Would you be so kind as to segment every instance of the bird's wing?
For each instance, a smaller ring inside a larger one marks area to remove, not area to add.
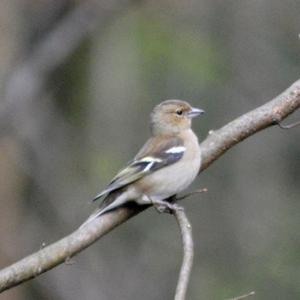
[[[182,139],[178,137],[170,137],[166,138],[158,137],[153,137],[147,142],[136,156],[128,165],[117,174],[106,188],[93,199],[96,200],[104,195],[121,188],[163,167],[168,166],[176,162],[181,159],[186,149]]]

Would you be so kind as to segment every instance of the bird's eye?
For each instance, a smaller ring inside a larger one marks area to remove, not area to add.
[[[182,110],[178,110],[177,109],[176,114],[180,116],[181,114],[182,116],[183,112]]]

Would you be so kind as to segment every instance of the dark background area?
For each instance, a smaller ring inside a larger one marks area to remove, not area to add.
[[[193,105],[205,109],[206,115],[193,123],[201,141],[211,129],[217,129],[242,114],[270,100],[299,78],[300,22],[300,2],[291,0],[216,1],[204,0],[127,1],[5,0],[0,3],[0,176],[0,267],[4,267],[70,233],[85,220],[95,207],[89,200],[98,193],[124,164],[132,158],[149,136],[149,114],[154,105],[166,99],[174,98],[187,100]],[[292,300],[300,298],[300,149],[299,128],[287,131],[274,127],[257,134],[236,146],[197,178],[191,189],[207,187],[209,192],[185,200],[184,205],[193,225],[195,245],[195,261],[187,299],[225,299],[255,290],[254,299],[279,299]],[[31,281],[2,294],[0,298],[6,300],[34,299],[45,300],[172,299],[181,261],[180,236],[174,219],[167,215],[160,215],[153,209],[148,209],[75,257],[72,265],[62,265]],[[285,122],[291,122],[300,118],[298,113]]]

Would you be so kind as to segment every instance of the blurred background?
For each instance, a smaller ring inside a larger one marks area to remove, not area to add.
[[[270,100],[299,78],[300,22],[300,2],[293,0],[212,1],[208,0],[117,1],[43,0],[2,0],[0,4],[0,197],[1,204],[0,231],[0,268],[4,267],[70,233],[80,225],[95,207],[90,201],[128,160],[132,158],[149,135],[148,116],[154,105],[165,99],[176,98],[185,100],[206,110],[208,114],[194,122],[194,129],[202,140],[210,129],[217,129],[242,114]],[[184,205],[193,225],[195,245],[195,261],[187,299],[225,299],[255,290],[254,299],[300,299],[300,127],[287,131],[274,127],[253,136],[235,147],[199,176],[191,189],[207,187],[209,192],[185,200]],[[180,236],[174,219],[167,215],[160,215],[153,209],[148,209],[111,233],[74,258],[74,264],[60,266],[31,281],[2,294],[0,298],[6,300],[40,299],[45,300],[172,299],[181,262]],[[289,123],[300,118],[298,112],[284,122]]]

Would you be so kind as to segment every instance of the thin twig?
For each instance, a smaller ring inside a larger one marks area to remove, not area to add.
[[[205,193],[209,191],[208,190],[207,188],[201,188],[203,189],[199,189],[186,194],[179,197],[176,197],[176,201],[180,201],[185,199],[193,195],[201,193]]]
[[[173,211],[173,213],[180,228],[181,233],[181,237],[183,249],[183,258],[179,276],[176,289],[174,300],[182,300],[186,299],[186,294],[193,263],[194,250],[193,247],[192,227],[183,208],[179,207]]]
[[[178,205],[176,202],[183,199],[188,197],[196,193],[207,191],[207,189],[201,189],[203,190],[198,190],[185,195],[179,198],[176,196],[171,197],[165,201],[157,201],[153,202],[154,206],[158,209],[159,207],[159,212],[169,213],[173,214],[177,222],[180,229],[182,243],[183,253],[183,257],[180,271],[179,275],[174,300],[185,300],[193,263],[194,250],[192,232],[192,227],[185,212],[183,207]]]
[[[300,121],[296,121],[298,122],[295,122],[291,124],[287,125],[283,125],[281,122],[277,122],[278,126],[282,129],[291,129],[299,125],[300,125]]]
[[[174,196],[164,201],[154,201],[153,204],[159,212],[168,213],[174,215],[180,229],[182,243],[183,253],[183,257],[180,271],[177,283],[175,295],[174,300],[185,300],[193,263],[194,250],[192,232],[192,227],[185,212],[183,207],[178,205],[176,201],[180,199]],[[187,194],[180,198],[181,199],[186,198],[195,193],[191,193]]]
[[[253,291],[251,292],[246,294],[236,297],[228,299],[226,300],[241,300],[251,296],[254,296],[255,295],[255,291]]]

